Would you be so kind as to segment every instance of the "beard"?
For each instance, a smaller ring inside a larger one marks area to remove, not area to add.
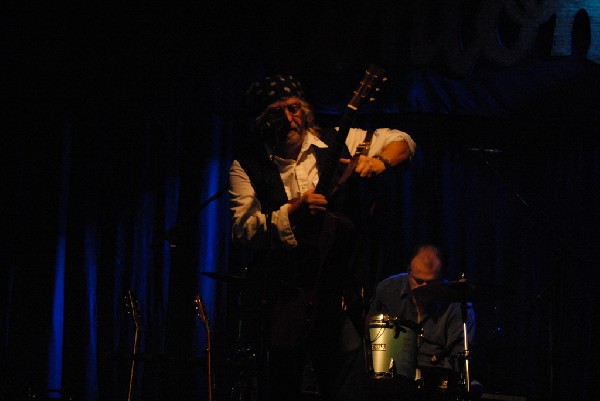
[[[284,145],[288,146],[292,146],[300,144],[303,141],[304,137],[304,133],[302,133],[298,130],[292,127],[287,133],[283,141]]]
[[[275,148],[275,153],[276,155],[285,159],[295,159],[297,158],[303,143],[305,136],[307,132],[298,128],[292,124],[291,128],[285,132],[280,133],[279,139]]]

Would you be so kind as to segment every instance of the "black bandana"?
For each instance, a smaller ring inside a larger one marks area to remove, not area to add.
[[[304,96],[300,82],[290,75],[275,75],[264,78],[264,80],[255,82],[250,86],[246,93],[246,105],[249,111],[256,114],[260,113],[270,104],[282,98],[291,97],[297,97],[303,100]]]

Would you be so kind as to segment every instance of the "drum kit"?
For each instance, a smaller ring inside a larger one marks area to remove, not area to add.
[[[367,369],[369,377],[376,381],[397,378],[409,381],[417,388],[423,383],[417,364],[419,337],[423,335],[421,327],[415,322],[383,314],[379,314],[370,317],[366,337]],[[453,400],[462,401],[471,399],[471,378],[469,369],[470,351],[467,337],[466,310],[471,307],[470,303],[476,303],[499,300],[511,295],[515,292],[508,286],[473,282],[465,279],[463,274],[461,280],[437,282],[415,288],[412,292],[415,297],[428,301],[459,302],[462,308],[464,352],[456,356],[462,363],[462,371],[452,379],[456,381],[451,387],[456,389],[456,396]],[[203,271],[203,275],[222,282],[235,285],[243,285],[244,277]]]
[[[423,377],[417,366],[417,356],[419,337],[423,335],[422,328],[414,322],[396,318],[385,314],[380,314],[371,317],[368,329],[368,337],[367,352],[370,356],[370,362],[368,367],[369,375],[375,379],[387,379],[397,377],[408,380],[414,380],[415,389],[421,388],[424,384]],[[443,383],[435,383],[439,389],[449,389],[448,378],[450,375],[456,382],[449,386],[456,390],[455,400],[471,400],[471,378],[469,368],[470,353],[467,333],[466,310],[471,307],[469,303],[474,303],[499,300],[514,293],[510,287],[493,284],[485,284],[468,281],[464,276],[459,281],[451,281],[437,282],[415,288],[412,292],[416,298],[427,301],[457,302],[461,304],[462,312],[464,352],[457,356],[462,365],[462,371],[457,374],[446,375]]]

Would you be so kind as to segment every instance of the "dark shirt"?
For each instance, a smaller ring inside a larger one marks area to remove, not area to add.
[[[437,302],[422,313],[421,322],[418,322],[418,314],[416,306],[413,302],[407,273],[402,273],[387,278],[378,284],[369,312],[370,316],[381,314],[418,323],[423,330],[423,337],[418,346],[417,357],[417,368],[440,368],[457,370],[457,357],[464,349],[463,323],[460,303]],[[475,316],[471,305],[467,302],[467,329],[469,342],[473,339],[475,327]],[[448,355],[436,364],[431,362],[431,357],[442,354]]]

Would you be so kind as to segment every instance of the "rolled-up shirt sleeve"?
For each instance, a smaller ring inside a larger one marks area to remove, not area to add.
[[[379,128],[374,131],[368,154],[370,156],[378,154],[388,143],[400,141],[406,142],[409,148],[411,157],[414,156],[416,149],[416,144],[412,138],[408,133],[396,129],[384,128]],[[353,128],[352,127],[346,140],[346,144],[352,155],[354,153],[357,146],[365,139],[367,131],[361,129]]]
[[[252,249],[264,249],[266,245],[267,227],[267,214],[261,212],[261,204],[248,176],[237,160],[234,160],[229,170],[229,180],[230,208],[232,212],[232,240]],[[271,235],[270,248],[284,247],[289,249],[298,245],[290,224],[288,213],[289,204],[285,204],[271,213]]]

